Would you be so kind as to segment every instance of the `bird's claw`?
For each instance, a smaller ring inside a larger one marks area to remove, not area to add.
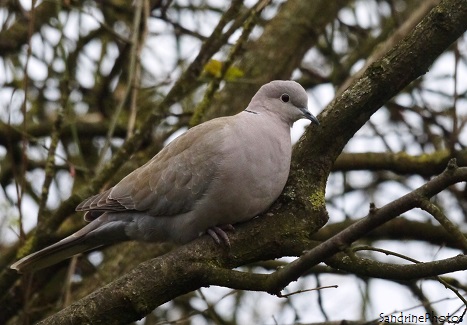
[[[229,231],[235,231],[235,228],[230,224],[226,224],[228,225],[219,226],[221,227],[215,226],[208,229],[207,230],[207,234],[211,236],[216,243],[216,244],[220,245],[222,241],[229,249],[231,246],[230,241],[228,237],[228,236],[224,230]]]

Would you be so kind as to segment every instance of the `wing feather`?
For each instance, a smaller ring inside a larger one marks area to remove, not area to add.
[[[193,208],[197,201],[203,197],[218,172],[218,163],[224,154],[222,150],[222,133],[226,124],[225,118],[220,118],[200,125],[191,129],[176,139],[145,164],[128,175],[112,188],[85,200],[75,209],[79,211],[88,211],[85,218],[92,219],[106,211],[122,211],[129,210],[144,211],[153,216],[168,216],[188,212]]]

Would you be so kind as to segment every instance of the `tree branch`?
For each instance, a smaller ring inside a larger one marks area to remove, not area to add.
[[[312,249],[290,264],[270,274],[251,274],[230,270],[230,268],[246,264],[257,259],[269,259],[293,253],[297,254],[311,243],[306,234],[300,235],[280,232],[286,222],[295,221],[292,216],[277,215],[255,219],[239,227],[237,232],[231,236],[232,250],[227,252],[216,246],[205,236],[154,260],[143,263],[121,278],[104,287],[45,320],[42,324],[79,324],[83,322],[91,322],[95,324],[122,324],[131,320],[139,319],[157,306],[178,296],[204,286],[216,284],[238,289],[259,290],[277,294],[289,283],[295,280],[313,266],[331,257],[373,229],[404,212],[416,207],[426,198],[432,197],[450,185],[459,182],[467,180],[467,168],[457,168],[451,163],[445,172],[419,188],[379,209],[373,209],[368,216]],[[425,263],[421,266],[405,266],[408,270],[402,270],[399,266],[393,266],[397,276],[402,277],[405,271],[412,277],[416,275],[429,276],[464,269],[467,264],[467,257],[461,256],[440,262]],[[280,241],[269,235],[280,236]],[[107,311],[112,308],[112,317]]]
[[[363,277],[369,277],[397,281],[410,281],[428,277],[433,277],[443,274],[467,269],[467,255],[461,255],[436,261],[413,264],[400,264],[386,263],[354,256],[351,258],[344,253],[339,253],[326,260],[326,263],[337,269],[344,271]],[[222,268],[206,267],[203,270],[208,278],[210,284],[232,288],[232,289],[258,291],[268,292],[280,296],[279,292],[276,292],[276,285],[271,286],[271,274],[255,274]]]
[[[352,83],[347,90],[333,100],[319,116],[321,128],[308,128],[294,153],[295,169],[302,169],[315,172],[319,171],[321,179],[312,179],[323,188],[329,171],[344,147],[353,136],[385,102],[402,90],[411,82],[427,72],[432,62],[467,30],[467,3],[462,0],[443,0],[418,24],[412,32],[387,53],[368,67],[362,77]]]
[[[311,267],[325,260],[348,246],[356,240],[364,236],[365,234],[405,212],[422,205],[425,199],[430,198],[451,185],[460,182],[467,181],[467,168],[457,168],[454,161],[451,161],[446,170],[440,175],[419,188],[390,203],[379,209],[373,208],[367,216],[311,250],[287,266],[277,271],[271,275],[271,280],[274,284],[268,292],[274,293],[278,293],[291,282],[296,280]]]
[[[467,150],[456,151],[452,153],[447,150],[437,151],[432,153],[415,156],[411,156],[404,152],[395,153],[385,152],[349,153],[344,152],[339,155],[332,168],[333,171],[343,171],[364,170],[373,171],[382,170],[391,171],[398,174],[416,174],[424,176],[431,176],[439,174],[445,168],[450,158],[456,158],[458,166],[467,166]]]

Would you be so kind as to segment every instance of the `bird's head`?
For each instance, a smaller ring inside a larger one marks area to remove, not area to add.
[[[283,80],[276,80],[263,85],[252,99],[247,109],[261,113],[261,110],[278,116],[287,123],[291,125],[296,121],[302,118],[308,119],[313,123],[319,125],[319,122],[316,117],[311,114],[307,107],[308,99],[307,93],[303,87],[295,81]]]

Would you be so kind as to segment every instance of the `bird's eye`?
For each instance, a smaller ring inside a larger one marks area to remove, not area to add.
[[[289,102],[290,98],[288,94],[284,93],[286,94],[282,94],[280,98],[282,102],[286,102],[285,103]]]

